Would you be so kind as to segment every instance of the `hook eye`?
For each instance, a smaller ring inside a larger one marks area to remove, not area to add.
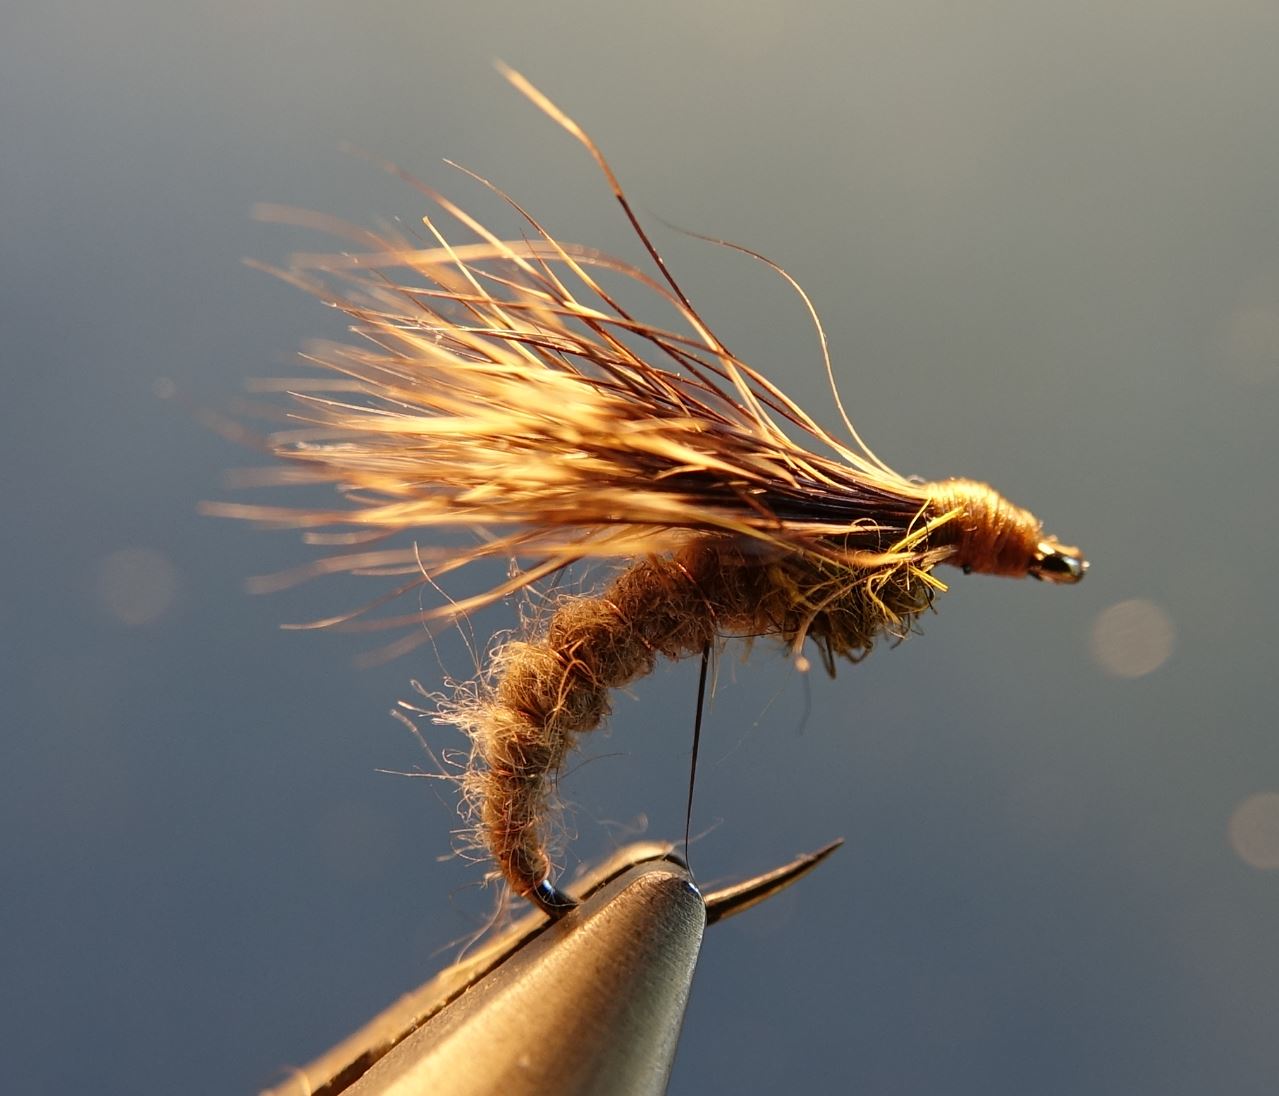
[[[1028,570],[1029,574],[1039,580],[1062,584],[1073,584],[1079,582],[1087,571],[1089,566],[1079,549],[1058,544],[1055,540],[1049,539],[1038,543],[1035,559]]]

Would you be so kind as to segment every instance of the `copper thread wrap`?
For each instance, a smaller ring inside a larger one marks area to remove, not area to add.
[[[955,479],[926,484],[935,518],[957,510],[955,517],[934,531],[928,540],[931,546],[953,545],[954,553],[945,562],[977,572],[1012,577],[1024,577],[1035,559],[1042,532],[1040,522],[1029,512],[1013,505],[986,484],[964,479]]]

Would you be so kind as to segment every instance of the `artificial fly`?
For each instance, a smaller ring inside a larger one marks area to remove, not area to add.
[[[652,671],[658,658],[703,657],[726,638],[777,636],[802,668],[808,640],[832,676],[838,658],[860,661],[880,636],[902,638],[945,585],[932,572],[942,562],[973,572],[1075,583],[1088,569],[1081,552],[1043,534],[1039,520],[983,484],[959,478],[922,484],[893,472],[864,445],[835,398],[852,444],[834,438],[769,380],[730,351],[702,320],[644,232],[608,163],[586,133],[518,73],[503,70],[512,84],[591,152],[657,273],[581,246],[560,243],[518,204],[485,180],[470,176],[504,200],[526,224],[525,239],[501,240],[448,198],[414,181],[430,202],[471,234],[469,242],[451,242],[428,215],[422,239],[360,230],[310,215],[274,210],[272,217],[337,231],[357,250],[297,257],[277,273],[346,313],[358,342],[315,344],[304,357],[328,376],[288,385],[296,428],[273,435],[269,447],[285,464],[261,475],[258,482],[333,484],[341,502],[327,509],[214,502],[205,512],[309,531],[310,542],[346,548],[276,583],[333,571],[407,576],[380,604],[478,560],[497,556],[522,563],[506,580],[481,593],[376,624],[418,627],[396,650],[581,560],[617,560],[619,571],[596,594],[561,594],[526,634],[495,647],[481,676],[440,701],[436,719],[464,730],[472,746],[461,787],[476,838],[513,890],[556,916],[574,904],[554,883],[544,834],[556,775],[580,734],[597,729],[609,714],[610,692]],[[663,301],[681,322],[664,328],[636,318],[604,284],[619,282]],[[456,528],[476,534],[465,548],[433,544],[431,536]],[[426,540],[402,549],[377,544],[406,531]],[[350,624],[363,610],[318,625]]]

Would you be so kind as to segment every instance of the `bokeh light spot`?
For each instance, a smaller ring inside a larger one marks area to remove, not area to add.
[[[155,623],[172,607],[179,585],[178,572],[170,560],[155,550],[143,548],[126,548],[108,555],[99,566],[96,587],[97,599],[104,610],[128,626],[135,627]]]
[[[1234,379],[1251,384],[1264,384],[1279,379],[1279,302],[1247,304],[1234,310],[1227,319],[1223,335],[1224,368]]]
[[[1251,795],[1238,806],[1230,818],[1228,830],[1231,847],[1242,860],[1254,868],[1271,870],[1279,868],[1279,793],[1269,792]]]
[[[1175,627],[1167,612],[1154,602],[1143,599],[1129,599],[1111,606],[1100,613],[1093,624],[1091,643],[1093,657],[1104,672],[1116,677],[1135,678],[1149,674],[1164,664],[1172,654],[1175,638]]]

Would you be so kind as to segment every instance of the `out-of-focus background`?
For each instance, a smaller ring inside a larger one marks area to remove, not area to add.
[[[196,516],[199,499],[225,496],[224,471],[258,459],[199,426],[184,406],[228,407],[250,377],[288,373],[300,342],[342,328],[317,302],[243,265],[328,241],[250,219],[255,202],[288,202],[364,222],[418,216],[420,196],[341,147],[349,142],[395,160],[514,233],[518,224],[441,160],[456,159],[509,189],[562,237],[640,256],[587,155],[504,84],[495,57],[522,69],[599,138],[685,287],[728,343],[835,425],[807,315],[785,286],[751,261],[669,230],[663,221],[760,249],[801,280],[825,319],[843,392],[869,444],[902,472],[988,478],[1094,560],[1087,582],[1074,590],[957,576],[923,635],[828,679],[800,676],[769,647],[726,652],[708,719],[696,808],[695,867],[709,882],[745,875],[843,834],[846,848],[801,887],[708,935],[672,1090],[883,1093],[1272,1093],[1279,1069],[1279,747],[1274,715],[1279,366],[1279,8],[1268,2],[1035,5],[922,3],[374,4],[232,2],[199,6],[128,2],[13,4],[0,37],[0,329],[3,333],[3,733],[0,737],[0,1033],[8,1092],[251,1092],[311,1057],[451,959],[493,908],[476,866],[445,858],[457,820],[445,786],[379,771],[431,771],[430,757],[388,711],[396,700],[468,669],[460,640],[369,671],[351,668],[359,639],[276,629],[357,604],[377,583],[317,583],[271,598],[244,593],[245,578],[312,558],[296,538]],[[684,664],[639,683],[564,782],[576,810],[568,871],[635,837],[680,834],[696,668]],[[475,622],[481,640],[516,618],[510,606]],[[427,725],[435,749],[459,744]]]

